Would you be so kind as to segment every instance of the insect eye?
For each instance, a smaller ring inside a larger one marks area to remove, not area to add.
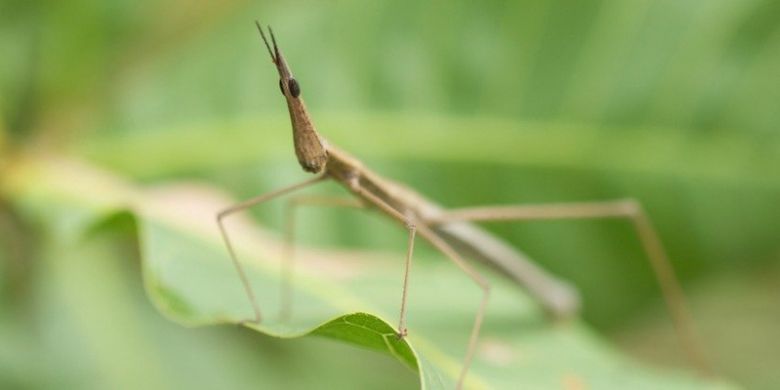
[[[288,88],[292,97],[297,98],[300,94],[300,87],[297,81],[296,80],[291,78],[288,82]],[[283,96],[285,96],[285,92],[283,86],[283,81],[281,78],[279,81],[279,87],[281,92]]]
[[[297,98],[300,94],[300,87],[298,83],[295,79],[291,78],[288,82],[288,88],[292,97]]]

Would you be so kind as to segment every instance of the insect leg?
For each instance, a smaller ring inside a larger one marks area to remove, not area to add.
[[[261,314],[255,296],[245,272],[237,256],[224,224],[224,219],[230,215],[250,208],[254,206],[286,194],[309,186],[317,183],[328,177],[325,175],[321,175],[312,179],[249,199],[226,208],[220,211],[216,217],[219,228],[223,239],[228,249],[232,262],[238,273],[243,286],[252,306],[254,313],[254,318],[242,322],[259,323],[261,320]]]
[[[704,374],[711,371],[698,342],[691,317],[684,298],[684,293],[671,265],[657,233],[640,204],[634,199],[612,201],[502,206],[465,208],[446,211],[427,222],[436,225],[459,221],[492,221],[509,220],[516,221],[573,219],[618,218],[628,219],[632,224],[655,275],[674,323],[678,337],[691,362]]]
[[[392,207],[383,200],[357,184],[353,184],[352,189],[371,203],[391,216],[399,222],[404,223],[409,232],[409,240],[402,293],[401,312],[399,323],[399,337],[405,336],[407,331],[405,325],[408,279],[412,256],[415,233],[417,233],[429,242],[437,249],[443,253],[476,283],[484,293],[475,317],[462,367],[458,379],[456,388],[461,389],[475,352],[490,293],[490,285],[475,268],[461,258],[459,254],[439,236],[425,225],[417,223]]]
[[[349,208],[363,208],[364,204],[360,200],[340,197],[335,197],[311,195],[300,195],[292,198],[287,201],[284,208],[285,222],[284,232],[285,238],[285,242],[284,251],[282,259],[281,278],[282,281],[280,295],[281,299],[280,316],[280,321],[289,321],[292,307],[292,283],[294,263],[294,247],[296,220],[297,210],[302,206],[342,207]]]

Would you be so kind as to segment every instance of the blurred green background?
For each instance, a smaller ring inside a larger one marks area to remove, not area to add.
[[[80,246],[74,217],[57,206],[24,196],[23,187],[39,184],[22,169],[27,161],[62,156],[108,171],[117,179],[145,188],[182,180],[204,182],[243,198],[305,178],[294,159],[286,110],[278,91],[277,78],[254,27],[254,18],[273,26],[321,133],[380,172],[411,185],[447,206],[592,200],[635,197],[648,208],[684,284],[706,348],[719,374],[753,389],[780,386],[780,169],[780,2],[772,0],[552,1],[460,2],[364,1],[260,3],[236,1],[191,2],[79,1],[4,1],[0,3],[0,316],[0,387],[198,387],[275,385],[312,386],[322,372],[344,372],[354,376],[332,386],[413,386],[415,377],[391,359],[324,340],[282,341],[231,328],[185,329],[163,319],[143,297],[134,247],[119,232],[102,233],[95,243]],[[584,318],[627,353],[654,365],[684,365],[651,273],[629,228],[619,222],[492,224],[488,228],[510,240],[551,271],[573,281],[584,293]],[[312,212],[301,238],[311,245],[404,251],[392,224],[350,213]],[[266,225],[279,226],[278,212],[256,212]],[[342,362],[316,358],[333,349],[346,356]],[[397,383],[370,373],[385,369]]]

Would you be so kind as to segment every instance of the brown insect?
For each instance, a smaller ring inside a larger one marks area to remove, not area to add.
[[[336,181],[352,194],[353,198],[312,197],[298,198],[293,206],[305,204],[373,209],[401,224],[408,232],[408,239],[397,332],[399,338],[407,335],[406,319],[408,284],[416,235],[420,236],[441,252],[481,288],[483,296],[475,317],[465,356],[457,383],[457,389],[462,387],[475,351],[490,292],[490,284],[463,256],[484,262],[525,289],[552,318],[565,319],[576,315],[580,307],[580,298],[574,287],[544,271],[503,240],[476,226],[471,222],[509,220],[514,221],[601,218],[622,218],[631,222],[654,271],[681,341],[692,362],[703,371],[708,371],[694,335],[690,315],[684,303],[682,291],[655,230],[639,203],[633,199],[593,202],[479,207],[447,210],[427,199],[410,188],[385,178],[370,170],[355,158],[330,144],[317,132],[301,97],[301,86],[294,77],[280,50],[270,27],[271,45],[260,25],[256,24],[280,77],[279,86],[288,106],[292,125],[296,157],[303,169],[317,175],[312,179],[252,198],[218,212],[217,219],[223,237],[253,308],[255,317],[250,322],[258,323],[263,319],[254,294],[241,264],[237,258],[223,222],[227,216],[267,201],[328,180]],[[282,318],[288,317],[291,303],[290,294],[291,254],[289,250],[283,265]],[[291,242],[293,222],[288,221],[287,236]]]

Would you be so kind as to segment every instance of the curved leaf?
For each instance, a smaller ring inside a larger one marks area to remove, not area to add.
[[[251,327],[266,334],[286,338],[313,335],[336,339],[391,355],[419,374],[422,388],[452,388],[458,373],[479,296],[478,289],[444,260],[425,252],[416,262],[412,275],[408,339],[397,340],[391,322],[400,298],[400,256],[365,257],[366,264],[338,260],[339,254],[317,251],[300,251],[299,266],[295,277],[293,315],[290,322],[279,321],[277,313],[279,291],[278,244],[250,224],[232,228],[238,238],[237,247],[263,311],[264,321]],[[467,381],[469,388],[551,387],[583,385],[596,388],[615,386],[638,388],[697,388],[715,385],[682,372],[664,372],[642,367],[621,356],[581,323],[550,324],[533,304],[513,286],[494,279],[494,287],[478,353]],[[177,321],[189,325],[236,323],[251,317],[252,311],[235,271],[220,240],[207,210],[178,209],[168,202],[165,207],[152,207],[143,212],[139,224],[141,248],[147,289],[150,297],[164,314]],[[342,269],[342,274],[328,275],[331,268]],[[155,214],[155,210],[165,210],[166,216]]]
[[[293,317],[291,322],[278,321],[279,256],[281,247],[272,235],[238,218],[229,226],[265,315],[264,322],[251,328],[269,335],[286,338],[314,335],[336,339],[389,354],[418,373],[422,389],[452,388],[459,370],[479,296],[477,287],[444,260],[421,247],[412,273],[408,339],[395,341],[392,322],[399,305],[402,251],[395,255],[305,250],[297,251],[300,266],[295,279]],[[217,232],[213,214],[225,201],[214,198],[214,191],[201,186],[185,185],[165,189],[141,190],[104,173],[90,171],[88,167],[60,159],[40,159],[24,168],[24,181],[10,186],[20,200],[43,205],[53,197],[80,220],[93,219],[124,205],[131,205],[136,222],[145,286],[149,297],[162,314],[187,326],[238,323],[251,316],[251,308]],[[623,357],[579,320],[561,324],[550,324],[538,309],[515,287],[495,278],[478,351],[466,383],[469,388],[545,388],[586,386],[596,388],[709,388],[726,386],[688,373],[647,368]],[[100,189],[92,192],[82,191],[85,187]],[[398,229],[399,242],[406,235]],[[325,354],[321,359],[339,359]]]

